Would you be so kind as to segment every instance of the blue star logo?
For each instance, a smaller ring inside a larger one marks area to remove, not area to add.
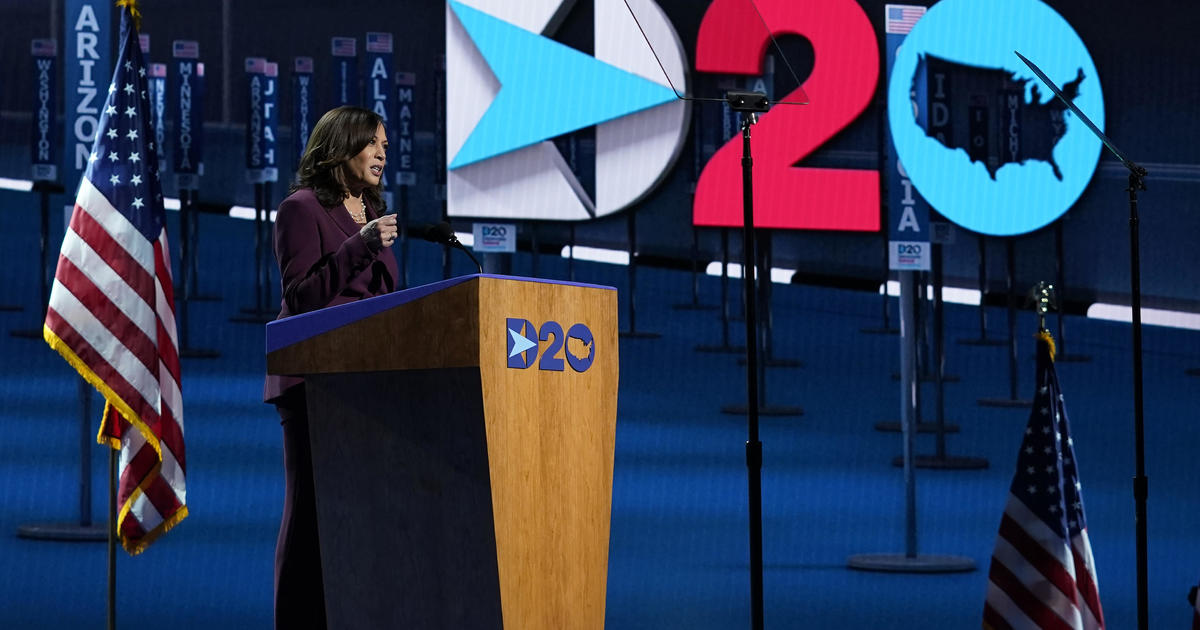
[[[532,32],[523,29],[454,0],[450,0],[449,5],[497,79],[500,89],[490,106],[449,164],[449,169],[456,169],[558,136],[670,102],[678,98],[673,90]]]

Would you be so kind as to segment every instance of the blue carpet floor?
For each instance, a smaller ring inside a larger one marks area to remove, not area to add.
[[[845,568],[849,555],[905,551],[904,483],[891,461],[901,450],[900,434],[875,431],[874,424],[899,417],[898,337],[859,332],[880,324],[880,297],[867,293],[799,285],[775,286],[773,355],[803,360],[804,367],[768,370],[767,403],[803,406],[804,416],[762,420],[766,626],[773,628],[978,628],[987,566],[1028,411],[977,406],[977,398],[1008,396],[1006,349],[956,344],[979,333],[976,308],[950,305],[947,311],[948,371],[961,379],[945,386],[947,418],[962,430],[947,437],[948,454],[986,458],[987,470],[917,472],[919,552],[963,555],[977,562],[974,572],[930,575],[866,573]],[[721,342],[721,323],[715,312],[672,309],[691,298],[688,273],[643,267],[638,273],[637,330],[663,333],[661,339],[623,339],[607,603],[607,628],[707,630],[749,627],[745,419],[720,410],[745,401],[745,376],[734,355],[695,352],[694,346]],[[218,294],[222,300],[191,303],[189,345],[218,349],[219,359],[183,361],[190,517],[140,556],[119,558],[119,626],[150,628],[270,628],[273,556],[282,496],[281,435],[273,409],[259,402],[264,367],[262,326],[228,323],[241,307],[254,305],[250,223],[206,215],[201,220],[201,292]],[[14,536],[20,524],[79,519],[79,391],[74,371],[41,341],[11,337],[9,331],[39,327],[37,205],[31,195],[0,193],[0,248],[8,262],[0,273],[0,302],[23,305],[23,311],[0,314],[0,628],[101,628],[105,619],[105,546],[98,543],[36,542]],[[1058,365],[1073,428],[1105,615],[1112,629],[1136,626],[1131,375],[1129,326],[1070,317],[1071,352],[1092,355],[1093,361]],[[1149,498],[1150,621],[1153,628],[1184,628],[1189,621],[1186,591],[1200,576],[1198,477],[1200,380],[1184,371],[1200,365],[1200,332],[1145,328],[1146,445]],[[620,288],[621,321],[627,323],[626,268],[580,262],[575,279]],[[1034,316],[1019,316],[1020,396],[1032,394]],[[107,452],[92,442],[92,514],[105,517]],[[413,285],[441,279],[440,251],[414,243]],[[567,279],[566,262],[542,255],[537,268],[543,277]],[[712,304],[719,294],[718,279],[702,278],[701,298]],[[991,309],[989,336],[1005,337],[1001,310]],[[527,254],[516,257],[513,274],[530,274],[533,262]],[[102,402],[93,396],[89,430],[94,435]],[[924,414],[932,418],[933,387],[924,385]],[[918,451],[933,453],[933,436],[920,435]],[[456,275],[473,269],[465,258],[454,263]],[[742,343],[741,323],[733,323],[731,339]]]

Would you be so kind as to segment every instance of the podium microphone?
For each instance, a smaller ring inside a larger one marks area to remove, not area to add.
[[[451,226],[448,222],[443,221],[437,224],[424,226],[418,228],[414,231],[424,239],[431,242],[454,247],[463,251],[467,254],[476,265],[480,274],[483,273],[482,267],[478,260],[474,257],[470,250],[461,243],[455,234]]]

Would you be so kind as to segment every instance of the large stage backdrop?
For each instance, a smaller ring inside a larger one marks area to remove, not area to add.
[[[756,223],[771,230],[773,263],[810,280],[870,288],[898,268],[928,268],[931,222],[946,221],[957,227],[944,247],[948,284],[974,287],[981,249],[986,254],[992,291],[1002,287],[1007,239],[1013,239],[1018,288],[1055,275],[1056,231],[1061,230],[1069,308],[1098,301],[1127,302],[1129,245],[1126,169],[1014,53],[1028,56],[1128,156],[1150,172],[1141,200],[1145,305],[1200,310],[1200,251],[1189,241],[1199,232],[1200,138],[1200,73],[1189,45],[1200,25],[1200,6],[1168,0],[1143,1],[1134,12],[1120,0],[949,0],[901,5],[874,0],[461,0],[375,4],[362,11],[315,0],[274,3],[160,0],[146,4],[144,25],[168,196],[187,186],[211,211],[252,204],[253,181],[277,181],[272,206],[282,195],[309,130],[320,112],[347,102],[384,113],[390,126],[389,189],[414,222],[449,218],[464,232],[477,220],[515,224],[522,242],[557,248],[569,242],[624,250],[632,214],[641,259],[687,265],[695,235],[703,261],[720,259],[721,228],[742,225],[739,116],[719,101],[728,90],[760,90],[778,102],[753,129]],[[4,0],[0,65],[0,177],[55,179],[73,193],[98,121],[98,106],[112,71],[115,14],[107,1],[77,0],[31,3]]]

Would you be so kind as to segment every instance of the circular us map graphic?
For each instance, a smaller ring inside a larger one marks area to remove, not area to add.
[[[1039,0],[941,0],[919,19],[897,52],[888,88],[888,120],[898,157],[918,191],[942,216],[967,229],[988,235],[1007,236],[1034,231],[1054,221],[1071,208],[1090,181],[1098,163],[1101,142],[1013,52],[1019,52],[1039,67],[1099,129],[1104,130],[1105,113],[1101,86],[1094,62],[1077,33],[1059,14]]]

